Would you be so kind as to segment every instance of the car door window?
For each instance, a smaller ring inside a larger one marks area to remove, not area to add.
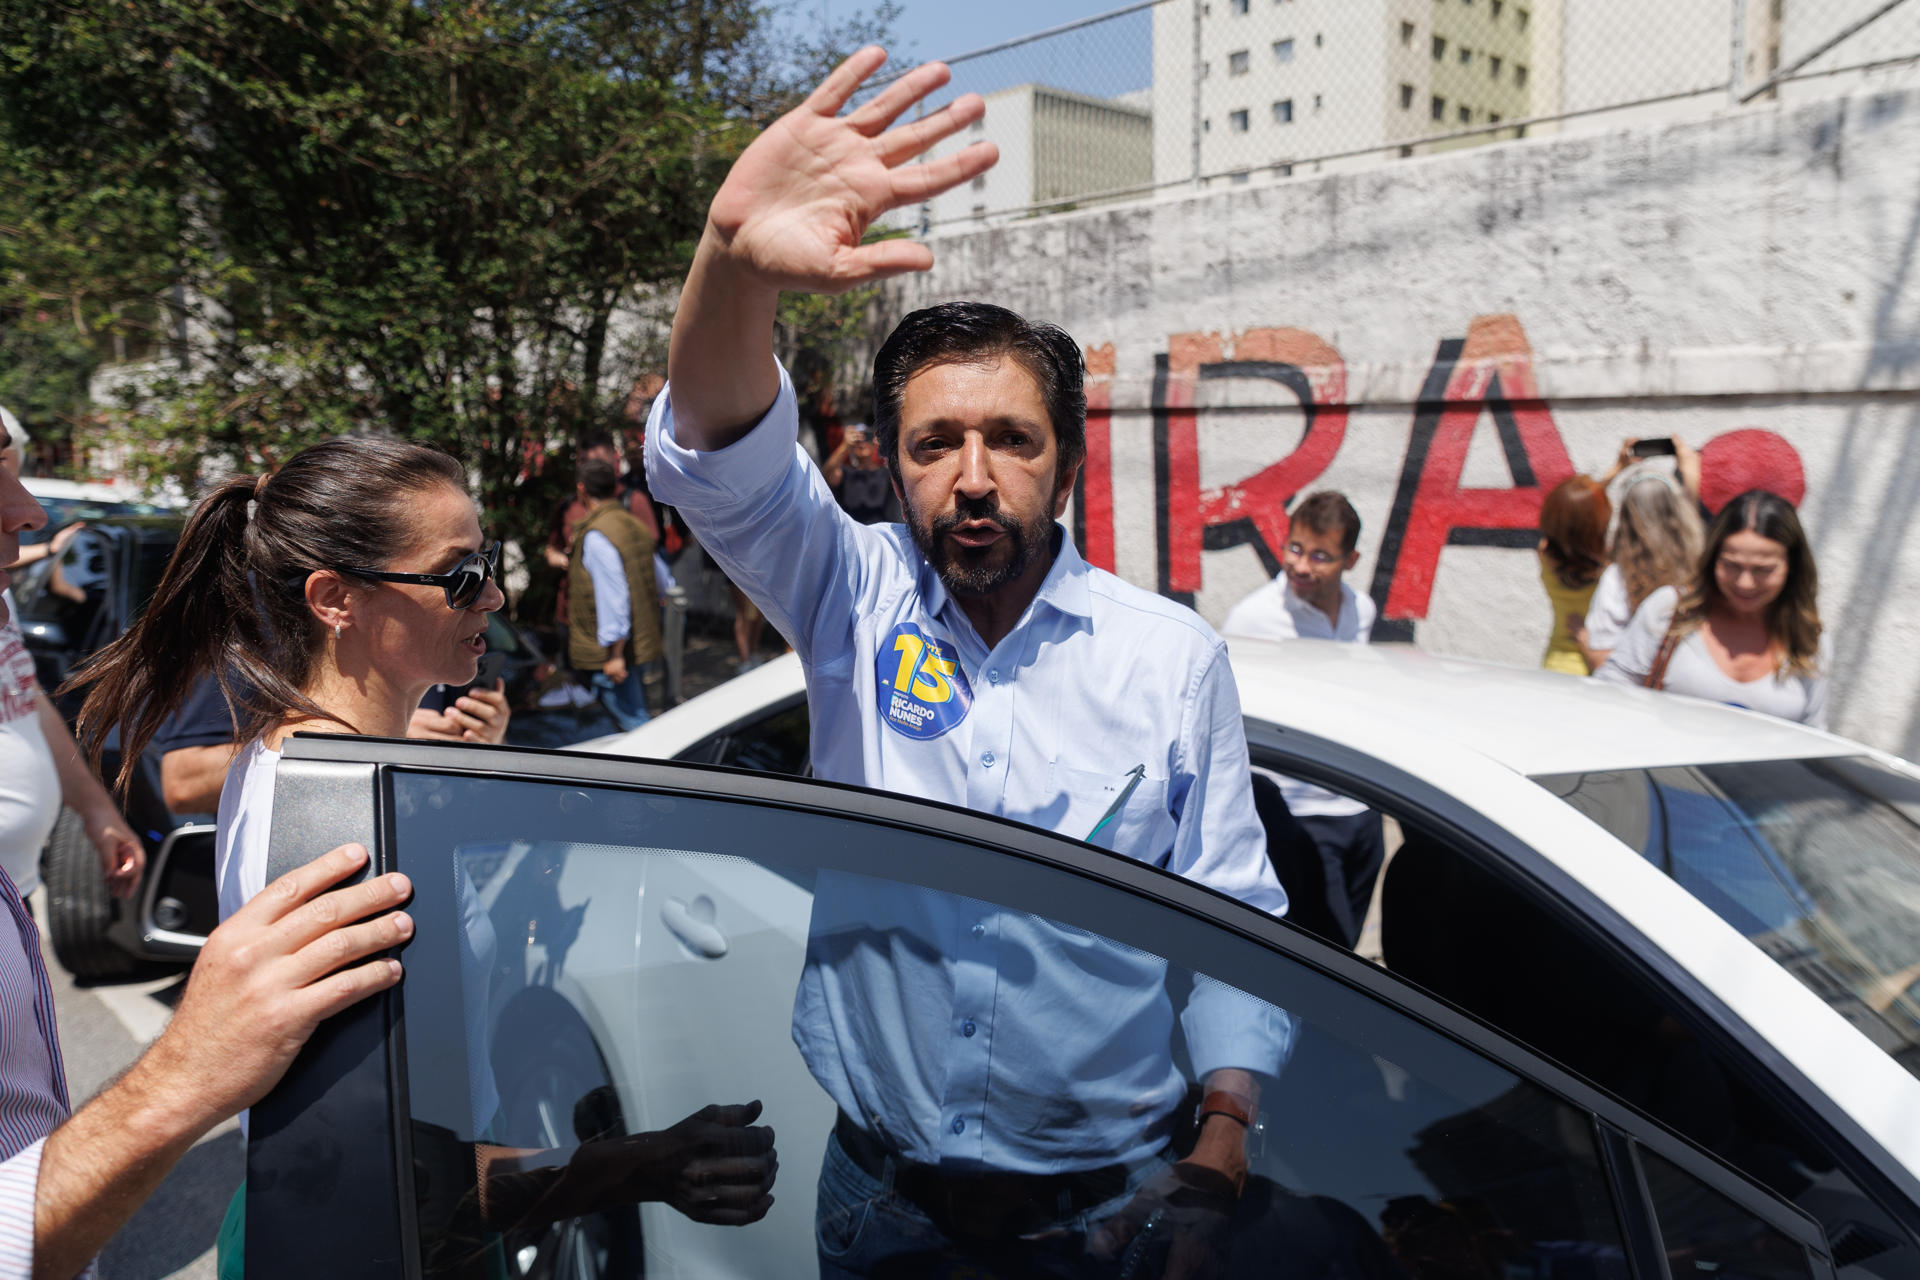
[[[1806,1247],[1750,1211],[1662,1157],[1641,1148],[1637,1153],[1671,1275],[1676,1279],[1697,1276],[1739,1277],[1743,1280],[1812,1280],[1814,1273]]]
[[[810,721],[807,703],[802,699],[710,736],[679,754],[680,760],[798,776],[811,776],[810,753]]]
[[[1526,886],[1498,859],[1463,844],[1415,811],[1385,810],[1388,858],[1359,949],[1394,972],[1434,992],[1647,1112],[1818,1217],[1832,1238],[1857,1241],[1856,1251],[1837,1257],[1843,1277],[1879,1275],[1920,1261],[1912,1240],[1842,1167],[1843,1162],[1802,1124],[1756,1089],[1744,1067],[1690,1029],[1695,1019],[1623,962],[1541,903],[1538,889]],[[1658,793],[1638,774],[1584,775],[1577,788],[1582,808],[1605,808],[1611,828],[1644,842],[1663,841],[1662,803],[1686,803]],[[1730,881],[1721,900],[1751,915],[1780,910],[1788,892],[1752,851],[1692,832],[1675,836],[1691,847],[1675,856],[1709,872],[1740,855],[1747,869]],[[1290,824],[1267,803],[1260,807],[1272,848],[1287,848]],[[1318,893],[1317,859],[1294,856],[1296,884],[1306,894]],[[1270,747],[1254,748],[1255,766],[1278,769],[1299,765]],[[1285,858],[1275,853],[1276,871],[1288,882]],[[1722,804],[1696,790],[1694,804]],[[1554,784],[1563,794],[1576,789],[1564,779]]]
[[[1237,1269],[1280,1258],[1317,1275],[1441,1280],[1472,1256],[1496,1274],[1628,1276],[1618,1217],[1588,1109],[1361,988],[1155,898],[965,839],[861,817],[845,791],[821,789],[822,809],[604,786],[394,770],[390,774],[394,864],[414,877],[417,930],[402,991],[405,1076],[420,1261],[426,1275],[810,1274],[817,1256],[871,1246],[871,1205],[840,1188],[827,1141],[842,1114],[905,1158],[985,1176],[1069,1169],[1118,1203],[1189,1143],[1198,1072],[1237,1065],[1262,1082],[1249,1185],[1231,1234]],[[595,1145],[668,1130],[709,1106],[757,1101],[777,1135],[781,1171],[771,1212],[751,1226],[708,1226],[659,1201],[550,1222],[489,1220],[478,1204],[475,1146],[509,1150],[529,1176],[555,1176]]]

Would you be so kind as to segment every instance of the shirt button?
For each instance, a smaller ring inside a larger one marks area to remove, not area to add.
[[[984,752],[981,758],[981,762],[984,767],[992,768],[995,758],[992,751]]]
[[[976,1034],[977,1027],[973,1020],[969,1019],[963,1023],[962,1028],[963,1036],[970,1038]]]
[[[952,1122],[951,1127],[951,1131],[957,1135],[963,1133],[965,1129],[965,1119],[957,1116]]]
[[[988,670],[988,678],[990,683],[995,684],[999,683],[999,674],[997,668]]]
[[[986,925],[983,923],[976,923],[971,928],[971,933],[976,939],[983,938],[986,931]]]

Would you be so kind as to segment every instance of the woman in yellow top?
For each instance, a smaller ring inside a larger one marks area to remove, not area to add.
[[[1542,583],[1553,609],[1553,626],[1542,662],[1543,668],[1578,676],[1590,675],[1590,667],[1574,635],[1574,628],[1582,625],[1596,586],[1608,563],[1607,540],[1612,508],[1603,485],[1586,475],[1576,475],[1556,486],[1544,499],[1540,514],[1538,551]]]

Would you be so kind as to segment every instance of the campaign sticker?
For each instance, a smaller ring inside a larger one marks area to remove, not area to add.
[[[955,648],[950,642],[928,634],[912,623],[901,623],[882,641],[876,656],[877,693],[880,715],[895,731],[919,740],[937,739],[964,721],[973,697]]]

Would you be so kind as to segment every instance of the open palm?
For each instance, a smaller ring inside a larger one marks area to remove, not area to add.
[[[801,104],[756,139],[736,161],[710,208],[710,225],[734,262],[779,291],[839,292],[891,276],[931,267],[933,255],[925,245],[904,239],[861,244],[866,229],[885,211],[931,198],[987,170],[999,157],[994,144],[982,141],[923,165],[908,162],[985,114],[981,97],[970,93],[926,118],[890,128],[903,112],[950,79],[944,64],[924,64],[894,82],[871,102],[845,116],[838,115],[861,83],[885,62],[885,51],[871,45],[848,58]]]

